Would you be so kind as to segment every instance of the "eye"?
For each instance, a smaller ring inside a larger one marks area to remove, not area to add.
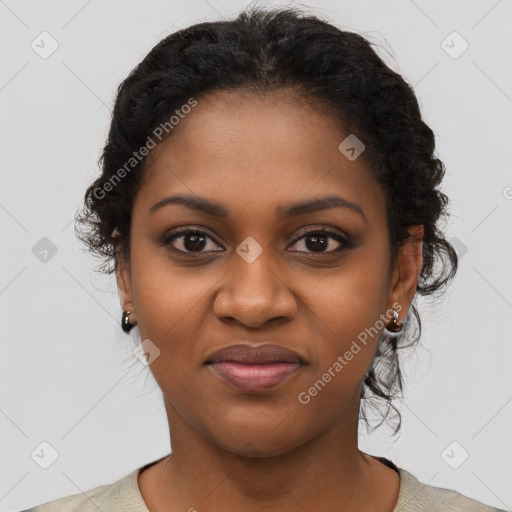
[[[214,239],[204,232],[198,230],[184,229],[169,235],[165,235],[162,240],[162,245],[170,246],[175,251],[187,254],[188,253],[196,253],[200,254],[211,251],[220,252],[215,250],[215,246],[218,246]],[[209,239],[213,244],[208,242]]]
[[[300,242],[304,242],[304,245],[309,251],[300,250],[296,252],[311,252],[320,254],[327,253],[333,253],[340,252],[350,247],[350,243],[348,239],[336,232],[323,229],[318,230],[312,230],[306,233],[297,240],[296,245]]]
[[[199,256],[211,252],[220,252],[224,250],[213,238],[203,231],[188,228],[184,228],[166,235],[165,234],[160,243],[165,246],[170,246],[171,249],[179,253]],[[327,254],[340,252],[352,246],[349,240],[340,233],[324,229],[315,229],[304,234],[296,241],[294,245],[304,244],[306,250],[300,249],[291,252],[309,252],[315,254]],[[215,249],[215,247],[220,247],[220,249]]]

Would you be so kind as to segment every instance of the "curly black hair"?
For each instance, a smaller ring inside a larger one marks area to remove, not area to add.
[[[213,91],[246,90],[262,94],[283,89],[295,90],[307,101],[321,106],[326,114],[335,117],[343,133],[355,134],[366,145],[362,155],[385,192],[391,257],[394,265],[400,247],[408,238],[407,227],[424,225],[423,252],[424,261],[416,291],[420,295],[431,295],[442,290],[455,275],[458,263],[457,254],[438,226],[439,220],[447,215],[448,197],[439,190],[446,168],[435,155],[435,139],[433,131],[423,121],[414,91],[402,76],[388,67],[362,35],[340,29],[314,15],[295,8],[275,8],[249,7],[233,20],[200,23],[170,34],[157,44],[118,87],[108,137],[99,161],[101,174],[86,190],[83,208],[76,213],[75,233],[90,251],[103,261],[98,270],[107,274],[113,274],[119,253],[129,261],[130,229],[132,206],[143,177],[150,140],[153,145],[172,135],[175,121],[194,106],[197,99]],[[362,384],[360,417],[370,426],[365,408],[370,405],[378,411],[382,400],[387,406],[379,426],[385,421],[392,407],[398,419],[393,434],[400,430],[402,416],[393,403],[398,391],[403,399],[403,381],[397,349],[413,346],[421,336],[421,321],[415,304],[399,337],[382,336],[373,362]]]

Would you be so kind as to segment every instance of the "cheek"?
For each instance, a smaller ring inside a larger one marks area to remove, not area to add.
[[[339,279],[336,283],[336,291],[329,300],[317,298],[316,305],[316,312],[321,321],[314,320],[318,327],[318,335],[311,344],[311,363],[306,372],[294,397],[296,405],[295,421],[304,428],[305,418],[311,418],[306,427],[313,433],[315,429],[327,426],[343,413],[348,413],[349,408],[357,418],[361,384],[374,358],[380,336],[380,329],[375,327],[381,313],[382,302],[378,287],[374,286],[376,277],[367,272],[361,277],[355,272],[345,279]]]
[[[341,355],[351,347],[353,341],[359,341],[362,349],[367,345],[371,348],[378,340],[380,336],[375,331],[383,327],[378,321],[384,310],[387,299],[385,287],[385,278],[380,267],[371,260],[366,264],[363,255],[352,263],[340,269],[334,274],[326,277],[320,285],[317,280],[307,283],[307,291],[305,297],[307,301],[310,327],[309,332],[318,334],[311,346],[316,348],[315,352],[325,365],[329,360],[333,361],[337,355]]]
[[[330,325],[330,332],[316,338],[315,348],[300,389],[297,394],[297,401],[312,410],[321,417],[327,417],[340,411],[355,392],[359,393],[360,386],[374,358],[380,335],[380,330],[372,327],[376,320],[368,313],[371,309],[367,303],[361,303],[362,311],[355,309],[351,312],[343,309],[337,315],[332,317]],[[359,306],[356,301],[353,306]]]
[[[210,285],[206,274],[204,279],[193,277],[193,269],[180,268],[173,265],[166,249],[149,242],[141,242],[132,249],[131,261],[132,265],[133,297],[142,339],[154,337],[159,341],[177,339],[182,329],[196,325],[191,319],[202,306],[202,298]]]
[[[379,260],[370,249],[360,252],[358,256],[323,281],[323,286],[314,286],[310,282],[307,291],[309,323],[308,333],[313,337],[310,343],[311,364],[307,372],[307,383],[300,391],[303,395],[298,397],[298,401],[313,411],[319,418],[330,416],[329,404],[338,404],[337,414],[354,393],[359,393],[360,386],[375,356],[383,325],[381,318],[386,304],[385,267],[388,261]]]

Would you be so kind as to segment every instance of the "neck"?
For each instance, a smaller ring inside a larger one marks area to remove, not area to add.
[[[167,410],[171,434],[172,455],[161,462],[154,478],[154,491],[143,496],[148,506],[157,511],[190,510],[243,510],[249,512],[265,509],[283,512],[304,510],[313,511],[337,510],[343,503],[343,510],[349,512],[371,507],[375,494],[375,464],[381,464],[359,451],[357,440],[357,415],[359,403],[357,404],[355,419],[349,423],[339,420],[320,435],[288,450],[280,452],[272,452],[266,438],[259,442],[244,443],[237,449],[228,450],[192,429],[169,405]],[[266,449],[257,450],[258,446]]]

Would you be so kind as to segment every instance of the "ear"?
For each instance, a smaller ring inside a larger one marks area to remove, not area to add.
[[[134,326],[137,322],[135,309],[133,301],[131,271],[129,263],[123,257],[116,253],[115,260],[115,270],[118,292],[122,309],[127,311],[131,311],[129,318],[130,323]]]
[[[388,306],[388,310],[398,303],[401,307],[398,311],[403,311],[399,316],[399,321],[404,322],[407,310],[408,311],[415,294],[419,277],[423,266],[423,243],[424,229],[423,225],[418,225],[408,228],[409,237],[399,251],[397,264],[393,270],[391,284],[391,288]]]

